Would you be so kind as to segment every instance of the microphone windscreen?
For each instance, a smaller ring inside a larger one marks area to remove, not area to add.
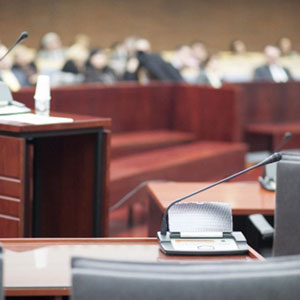
[[[20,42],[28,37],[28,33],[25,31],[23,32],[22,32],[19,38],[16,43],[16,44],[20,43]]]
[[[261,165],[264,165],[273,163],[278,161],[281,160],[282,156],[281,154],[276,152],[276,153],[273,154],[267,158],[263,161],[262,161]]]
[[[289,132],[286,132],[284,136],[285,140],[287,140],[291,138],[292,136],[293,135]]]

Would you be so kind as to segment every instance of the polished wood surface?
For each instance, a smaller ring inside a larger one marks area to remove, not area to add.
[[[124,156],[156,149],[171,147],[177,145],[189,143],[195,140],[195,135],[191,133],[187,132],[167,130],[155,130],[149,131],[137,131],[125,133],[114,134],[112,137],[111,148],[111,152],[112,158]]]
[[[228,203],[231,205],[233,215],[238,216],[260,213],[266,215],[273,215],[275,207],[275,193],[262,189],[258,182],[236,182],[232,183],[224,183],[211,189],[187,199],[182,202],[217,202]],[[165,183],[151,183],[147,185],[147,190],[150,196],[148,233],[148,236],[155,236],[156,232],[160,230],[161,222],[163,213],[169,204],[173,201],[183,196],[200,189],[210,184],[209,182],[195,183],[197,182],[169,182]]]
[[[267,215],[273,215],[275,206],[275,193],[273,192],[267,191],[261,188],[258,182],[235,182],[233,183],[224,183],[211,189],[183,201],[186,202],[220,202],[229,203],[232,207],[232,211],[234,215],[246,215],[254,213],[261,213]],[[210,184],[209,182],[196,183],[176,182],[170,182],[168,183],[152,183],[148,184],[147,189],[151,196],[151,197],[156,203],[162,212],[164,212],[167,206],[173,201],[187,194],[200,189]]]
[[[109,238],[107,239],[1,239],[0,241],[4,249],[4,287],[6,296],[61,296],[70,294],[71,276],[71,272],[70,261],[72,256],[80,256],[112,260],[150,262],[165,261],[180,262],[185,261],[198,262],[210,260],[224,260],[233,259],[235,260],[264,259],[250,247],[248,255],[228,256],[204,256],[200,257],[182,256],[167,256],[160,251],[157,239],[151,238]]]
[[[111,119],[87,116],[53,113],[54,116],[72,118],[74,122],[42,125],[32,125],[18,122],[0,121],[0,201],[1,205],[0,214],[0,237],[29,237],[34,236],[57,237],[80,237],[103,236],[107,235],[108,211],[108,181],[110,142],[110,131],[104,131],[104,127],[109,128],[111,124]]]
[[[246,148],[244,144],[236,143],[210,142],[202,141],[179,146],[174,146],[170,148],[161,149],[153,151],[115,159],[111,163],[111,193],[110,202],[113,204],[138,185],[146,180],[158,179],[180,181],[190,180],[191,181],[199,181],[207,179],[214,180],[238,171],[244,168]]]
[[[46,131],[67,130],[88,128],[107,127],[111,127],[111,119],[107,118],[101,118],[83,115],[68,114],[64,113],[55,112],[51,112],[49,116],[59,117],[72,118],[74,122],[66,123],[47,124],[41,125],[34,125],[25,123],[9,121],[5,120],[0,120],[0,131],[7,132],[25,133],[32,132]]]

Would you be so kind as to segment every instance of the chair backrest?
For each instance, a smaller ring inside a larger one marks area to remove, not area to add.
[[[3,284],[3,251],[1,245],[0,248],[0,300],[3,300],[4,299]]]
[[[277,166],[277,177],[276,182],[277,186],[276,191],[275,229],[273,252],[274,256],[300,254],[300,175],[300,153],[287,153],[282,155],[282,159]]]
[[[144,263],[108,261],[80,258],[72,258],[72,300],[117,299],[162,299],[166,300],[181,299],[194,299],[217,300],[227,299],[238,300],[263,299],[282,300],[296,299],[300,292],[300,256],[291,256],[287,257],[273,258],[267,261],[252,261],[244,262],[228,261],[193,263]]]

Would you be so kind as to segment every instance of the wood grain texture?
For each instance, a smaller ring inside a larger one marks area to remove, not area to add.
[[[25,144],[24,139],[0,136],[0,237],[22,237],[24,233],[24,212],[25,178],[24,179],[25,171]]]
[[[225,256],[205,256],[200,257],[182,256],[167,256],[160,251],[157,239],[152,238],[132,239],[111,239],[17,239],[0,239],[0,241],[4,248],[5,269],[4,270],[4,287],[6,296],[57,296],[70,295],[71,278],[70,257],[76,255],[103,259],[131,261],[152,262],[163,261],[200,263],[201,261],[216,260],[226,260],[231,259],[235,260],[264,259],[251,248],[249,248],[249,255]],[[36,263],[38,259],[41,264],[45,258],[46,258],[46,264],[44,268],[39,268]],[[8,252],[12,250],[15,252]]]
[[[28,0],[24,1],[1,1],[0,17],[3,24],[6,24],[6,29],[1,34],[1,40],[5,43],[12,44],[23,30],[29,31],[30,38],[26,43],[31,46],[39,47],[41,37],[47,32],[52,31],[57,32],[61,35],[66,46],[71,44],[76,34],[82,32],[88,34],[92,40],[92,46],[108,47],[114,42],[133,35],[145,37],[151,40],[154,50],[171,49],[182,43],[188,43],[194,40],[203,40],[207,42],[209,47],[215,51],[221,49],[228,49],[230,41],[237,38],[243,39],[251,50],[261,50],[268,43],[275,43],[279,37],[287,35],[291,37],[295,44],[296,49],[300,50],[300,43],[298,31],[300,24],[298,14],[300,7],[299,0],[266,0],[262,1],[256,0],[217,0],[213,1],[195,0],[184,1],[178,0],[132,0],[128,1],[116,0],[84,0],[45,1]],[[68,19],[68,26],[65,25]]]
[[[242,144],[235,144],[216,142],[199,142],[191,144],[153,151],[129,156],[113,160],[111,164],[111,196],[110,200],[111,206],[128,192],[139,184],[147,180],[159,179],[179,181],[184,181],[188,180],[193,181],[210,180],[219,179],[244,168],[245,160],[244,162],[246,147]]]
[[[187,132],[174,131],[168,130],[155,130],[151,131],[140,131],[124,133],[116,134],[112,135],[112,146],[111,148],[112,152],[111,154],[113,158],[144,152],[151,150],[165,148],[188,143],[195,141],[195,135],[191,133]]]

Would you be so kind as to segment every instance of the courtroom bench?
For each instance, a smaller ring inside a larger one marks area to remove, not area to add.
[[[119,157],[134,154],[151,150],[158,149],[175,146],[182,144],[186,144],[195,141],[195,135],[191,133],[187,132],[164,130],[155,130],[151,131],[150,130],[146,131],[136,131],[132,132],[116,133],[112,135],[111,142],[111,156],[113,159]]]
[[[245,164],[246,145],[239,143],[230,143],[202,141],[188,144],[150,151],[142,153],[114,159],[111,161],[110,178],[110,206],[113,205],[127,193],[144,181],[155,179],[160,179],[174,181],[203,181],[220,179],[244,168]],[[146,193],[142,199],[147,198]],[[134,197],[131,203],[135,201]]]
[[[280,143],[286,132],[290,132],[292,134],[292,138],[287,142],[284,148],[292,149],[293,148],[300,148],[300,120],[299,122],[295,122],[273,123],[274,122],[266,123],[256,123],[250,124],[246,126],[246,141],[250,146],[250,150],[254,151],[265,150],[272,152],[276,149]]]

